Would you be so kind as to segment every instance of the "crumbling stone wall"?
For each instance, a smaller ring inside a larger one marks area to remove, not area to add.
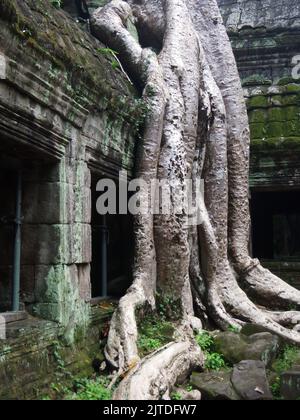
[[[91,291],[90,278],[91,248],[91,175],[116,177],[121,168],[132,174],[137,130],[144,111],[137,94],[121,70],[112,67],[112,57],[102,52],[104,46],[76,24],[63,10],[57,10],[50,1],[22,0],[0,0],[0,57],[1,67],[0,90],[0,119],[1,155],[12,155],[21,162],[23,169],[23,209],[21,279],[21,300],[27,311],[36,316],[57,322],[65,328],[65,335],[72,340],[77,329],[86,328],[89,321]]]
[[[294,0],[219,0],[219,2],[235,53],[248,105],[251,133],[251,163],[250,184],[253,191],[282,191],[300,190],[300,80],[293,78],[292,70],[295,65],[292,58],[300,55],[300,1]],[[299,261],[269,261],[264,263],[274,272],[298,288],[300,283]]]
[[[251,187],[274,188],[280,186],[296,186],[300,184],[299,172],[300,162],[295,151],[299,151],[300,143],[300,127],[299,123],[300,105],[300,80],[292,79],[293,57],[300,54],[300,3],[296,0],[219,0],[219,2],[235,53],[248,104],[252,142]]]

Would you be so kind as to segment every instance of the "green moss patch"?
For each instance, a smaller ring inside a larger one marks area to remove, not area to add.
[[[153,315],[151,316],[146,316],[143,320],[138,327],[139,334],[137,343],[140,356],[143,357],[149,354],[163,346],[168,343],[172,341],[174,336],[176,327],[172,323],[160,318],[158,315]]]

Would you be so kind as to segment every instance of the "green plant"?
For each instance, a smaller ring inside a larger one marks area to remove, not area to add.
[[[181,400],[183,399],[181,394],[179,392],[175,392],[171,394],[171,400]]]
[[[54,359],[57,364],[57,366],[61,373],[62,373],[69,376],[71,375],[69,371],[66,369],[65,362],[61,353],[62,350],[61,345],[58,341],[55,341],[53,344],[53,355]]]
[[[186,388],[187,391],[189,392],[193,391],[193,386],[191,385],[187,385]]]
[[[101,54],[107,56],[113,56],[118,55],[118,52],[110,48],[97,48],[97,51]]]
[[[283,350],[283,351],[280,356],[275,362],[273,366],[274,371],[279,374],[286,370],[290,369],[292,366],[296,361],[296,360],[300,359],[300,354],[299,350],[296,346],[286,345]]]
[[[207,332],[205,331],[195,336],[197,337],[195,337],[197,343],[202,350],[203,350],[205,358],[205,368],[209,370],[219,370],[226,367],[227,366],[223,355],[218,353],[214,352],[214,341],[213,337]]]
[[[156,295],[157,307],[158,314],[162,319],[167,320],[171,320],[175,321],[181,319],[182,311],[181,303],[177,300],[172,297],[173,296],[168,296],[159,292],[158,291]]]
[[[111,65],[113,69],[117,69],[121,68],[121,67],[120,63],[117,58],[118,52],[110,48],[98,48],[97,51],[101,54],[105,56],[110,57],[112,58]]]
[[[233,333],[238,334],[240,333],[240,329],[237,327],[232,325],[228,327],[228,331]]]
[[[205,355],[205,368],[209,370],[213,370],[217,371],[221,369],[226,367],[226,364],[223,355],[222,355],[218,353],[208,353],[208,351]]]
[[[120,68],[120,64],[117,60],[113,60],[111,63],[112,68],[114,69],[118,69]]]
[[[280,390],[280,377],[278,376],[270,387],[272,394],[273,395],[275,399],[281,399]]]
[[[104,377],[100,377],[95,379],[83,379],[75,380],[74,384],[75,392],[71,392],[69,391],[66,395],[64,399],[69,400],[110,400],[112,397],[112,391],[108,387],[108,379]]]
[[[212,347],[214,343],[213,337],[207,332],[203,332],[195,336],[195,338],[197,343],[202,350],[205,351],[211,350]]]
[[[143,335],[142,335],[138,338],[138,342],[137,344],[139,349],[143,354],[147,354],[152,352],[158,349],[162,346],[162,342],[158,339],[150,338]]]
[[[51,0],[52,5],[57,8],[61,8],[62,6],[62,0]]]
[[[162,319],[155,315],[152,315],[141,318],[143,319],[139,326],[139,333],[137,345],[141,356],[144,356],[156,350],[171,341],[173,337],[174,331],[174,326],[169,322]]]

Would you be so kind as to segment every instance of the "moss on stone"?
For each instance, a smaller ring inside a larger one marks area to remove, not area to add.
[[[288,137],[294,137],[300,134],[300,127],[299,120],[293,120],[289,121],[286,121],[285,125],[284,126],[284,135]]]
[[[282,150],[291,151],[300,150],[300,136],[296,137],[282,138],[268,138],[267,140],[255,139],[251,141],[251,146],[252,152],[263,151],[271,151]]]
[[[4,47],[4,53],[16,61],[22,61],[25,66],[28,61],[35,62],[43,62],[44,64],[39,73],[42,78],[50,78],[53,85],[56,80],[60,84],[64,81],[65,88],[74,100],[79,101],[83,100],[85,106],[89,104],[84,100],[86,96],[91,99],[90,106],[94,103],[100,102],[99,95],[103,98],[108,98],[108,103],[112,112],[126,109],[127,114],[134,111],[136,104],[131,100],[138,95],[119,69],[112,70],[111,58],[97,52],[103,45],[88,33],[84,31],[64,12],[53,7],[50,1],[24,0],[0,0],[0,16],[1,22],[0,37]],[[82,92],[82,86],[88,87],[88,92]],[[121,98],[125,98],[126,108],[122,102]],[[10,37],[3,33],[9,31]],[[114,104],[109,102],[114,98]]]
[[[265,123],[251,123],[250,126],[251,139],[261,139],[265,137],[266,137],[267,132]]]
[[[281,107],[273,107],[269,109],[268,110],[267,115],[268,121],[273,122],[281,122],[286,120],[285,109]]]
[[[264,123],[267,118],[267,114],[265,110],[260,109],[257,109],[249,111],[249,119],[250,123]]]
[[[261,85],[271,86],[272,84],[272,80],[268,79],[263,76],[258,74],[254,74],[242,80],[242,85],[245,86],[263,86]]]
[[[289,121],[294,120],[299,120],[300,118],[300,107],[292,106],[288,106],[287,108],[286,106],[284,110],[285,114],[285,120]]]
[[[285,77],[281,79],[277,82],[278,87],[279,86],[287,86],[285,85],[300,83],[300,79],[298,83],[293,77]]]
[[[285,123],[274,121],[269,121],[266,127],[267,138],[279,138],[282,136],[284,136],[284,131]]]
[[[248,109],[266,108],[270,106],[269,100],[267,96],[261,95],[257,95],[248,99],[247,106],[248,104]]]

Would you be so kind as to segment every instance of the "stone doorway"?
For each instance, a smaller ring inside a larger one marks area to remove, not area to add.
[[[251,197],[252,229],[252,248],[253,256],[262,260],[263,264],[273,272],[294,286],[300,289],[300,191],[295,190],[289,191],[253,191]]]
[[[15,265],[14,256],[16,224],[16,201],[18,177],[18,172],[20,163],[15,160],[11,160],[7,159],[0,159],[0,197],[1,202],[0,211],[0,242],[1,246],[0,259],[0,312],[12,311],[13,303],[13,281]]]
[[[253,228],[252,226],[253,248],[254,257],[266,259],[281,260],[300,260],[300,191],[292,191],[274,192],[253,192],[251,202],[252,218]]]
[[[105,297],[119,298],[123,296],[130,285],[132,281],[132,272],[131,272],[133,256],[133,230],[132,217],[129,215],[119,215],[121,214],[101,216],[97,213],[96,206],[96,202],[100,193],[96,191],[96,185],[99,178],[93,176],[92,181],[92,253],[91,276],[92,298]]]

